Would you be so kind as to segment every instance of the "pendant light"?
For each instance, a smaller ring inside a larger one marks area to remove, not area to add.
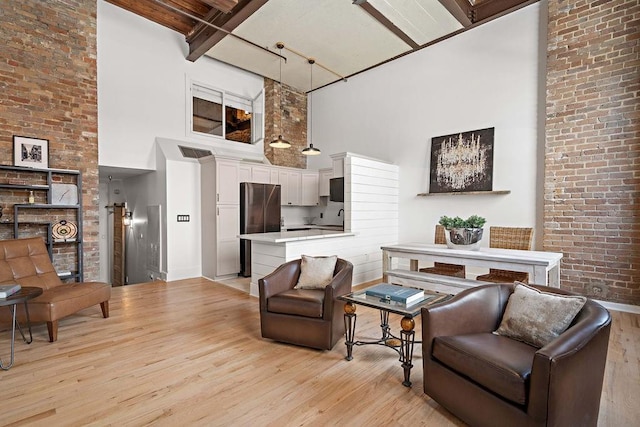
[[[312,139],[312,123],[313,119],[312,112],[312,101],[313,81],[313,67],[315,60],[309,57],[308,62],[310,65],[310,91],[308,95],[309,97],[309,109],[308,113],[309,121],[309,147],[303,149],[302,154],[309,156],[316,155],[320,155],[321,151],[313,146]]]
[[[282,58],[279,59],[280,71],[280,79],[279,83],[280,89],[280,129],[279,127],[280,133],[277,138],[269,143],[269,146],[275,148],[287,148],[291,147],[291,143],[283,138],[282,134],[282,117],[283,113],[282,102]],[[284,47],[284,43],[279,42],[275,45],[280,51],[280,55],[282,55],[282,50]]]

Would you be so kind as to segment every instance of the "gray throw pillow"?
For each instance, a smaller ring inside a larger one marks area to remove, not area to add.
[[[587,301],[587,297],[554,294],[540,291],[521,283],[517,283],[514,291],[509,298],[500,326],[493,334],[505,336],[524,342],[539,348],[544,346],[564,332]]]
[[[324,289],[328,283],[332,280],[337,260],[337,256],[327,256],[315,257],[302,255],[301,267],[301,271],[298,282],[294,288],[297,289]]]

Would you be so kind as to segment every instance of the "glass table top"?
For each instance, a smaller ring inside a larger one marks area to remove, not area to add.
[[[339,300],[350,302],[406,316],[413,317],[419,315],[422,308],[423,307],[445,301],[453,297],[453,295],[429,290],[424,290],[425,296],[422,300],[412,303],[408,306],[404,303],[393,301],[383,299],[366,294],[367,288],[338,297]]]

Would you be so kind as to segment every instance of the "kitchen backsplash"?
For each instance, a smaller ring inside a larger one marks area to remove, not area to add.
[[[289,206],[282,206],[281,211],[281,215],[284,219],[285,226],[294,226],[306,224],[308,219],[313,218],[312,223],[318,225],[342,225],[344,221],[344,212],[339,210],[344,208],[344,203],[340,202],[332,202],[328,201],[326,206],[307,207]],[[340,211],[340,216],[337,215]]]

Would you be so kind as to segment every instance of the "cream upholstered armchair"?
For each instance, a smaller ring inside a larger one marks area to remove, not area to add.
[[[296,289],[302,270],[301,265],[303,260],[299,259],[285,263],[270,274],[259,280],[260,317],[262,337],[293,344],[320,349],[332,349],[336,343],[345,334],[344,317],[344,302],[338,300],[337,297],[351,292],[353,264],[337,257],[329,282],[321,287]]]

